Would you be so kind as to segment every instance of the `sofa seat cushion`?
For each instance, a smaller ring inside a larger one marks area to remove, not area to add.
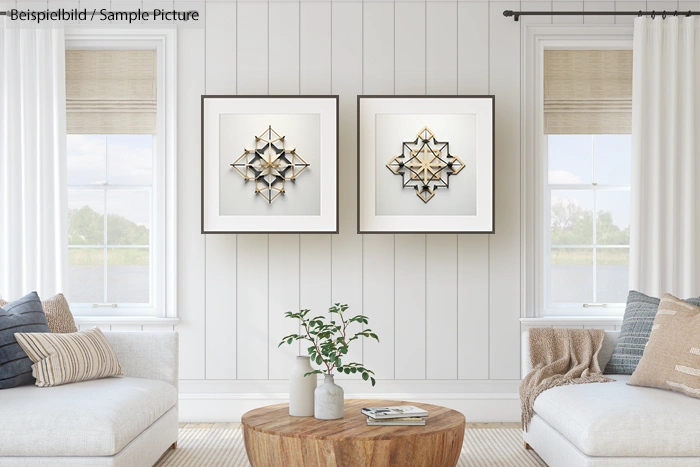
[[[29,386],[0,390],[0,456],[47,456],[111,456],[120,452],[124,447],[163,415],[177,403],[177,389],[165,381],[123,377],[101,379],[45,388]]]
[[[700,400],[677,393],[659,389],[630,386],[626,384],[630,377],[626,375],[610,375],[617,381],[610,383],[595,383],[557,387],[543,392],[537,399],[534,406],[535,413],[567,439],[583,453],[589,456],[622,457],[626,456],[641,457],[671,457],[700,456]]]

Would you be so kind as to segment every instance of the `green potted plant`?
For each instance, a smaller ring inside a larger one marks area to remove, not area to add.
[[[360,375],[363,380],[371,382],[373,387],[376,383],[373,372],[360,363],[343,361],[348,352],[351,343],[361,338],[371,338],[379,342],[378,336],[369,328],[352,333],[348,327],[354,323],[358,325],[368,325],[370,319],[360,314],[346,320],[344,313],[349,308],[347,304],[337,303],[328,309],[329,316],[322,315],[309,318],[309,309],[301,310],[296,313],[289,312],[285,313],[285,317],[298,320],[302,330],[300,334],[291,334],[283,338],[278,347],[284,344],[291,344],[296,341],[302,340],[310,343],[307,352],[311,361],[323,367],[304,373],[304,378],[320,374],[324,374],[324,383],[316,388],[314,394],[314,416],[319,419],[336,419],[343,418],[344,406],[344,392],[342,388],[334,383],[334,370],[339,373]]]

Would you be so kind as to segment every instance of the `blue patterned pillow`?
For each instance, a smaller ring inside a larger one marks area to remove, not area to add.
[[[619,338],[610,360],[605,369],[604,374],[620,374],[631,375],[636,368],[643,354],[646,345],[649,339],[654,320],[661,300],[636,291],[630,291],[628,297]],[[700,307],[700,298],[691,298],[684,301]]]
[[[31,332],[46,333],[50,332],[40,299],[35,291],[17,300],[6,304],[0,308],[0,390],[30,384],[34,384],[35,380],[32,374],[32,362],[17,341],[14,334],[18,332]]]

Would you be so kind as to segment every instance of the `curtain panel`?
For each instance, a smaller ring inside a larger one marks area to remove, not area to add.
[[[63,29],[17,28],[5,27],[4,18],[0,24],[0,296],[10,301],[34,290],[47,297],[63,291],[67,254],[67,220],[65,100],[65,43]]]
[[[632,194],[630,280],[631,288],[657,297],[666,292],[683,297],[700,296],[700,23],[697,17],[652,18],[635,18],[633,59],[632,154]]]

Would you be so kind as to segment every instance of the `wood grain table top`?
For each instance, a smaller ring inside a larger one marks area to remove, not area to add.
[[[312,417],[291,417],[288,413],[288,404],[281,404],[263,407],[244,413],[241,422],[245,429],[292,438],[309,438],[323,440],[341,440],[345,439],[386,440],[404,437],[418,437],[464,426],[466,422],[464,415],[454,410],[440,406],[416,402],[358,399],[345,399],[344,419],[335,420],[319,420]],[[366,426],[366,416],[360,413],[360,408],[367,407],[400,406],[400,405],[412,405],[429,411],[425,426]]]

